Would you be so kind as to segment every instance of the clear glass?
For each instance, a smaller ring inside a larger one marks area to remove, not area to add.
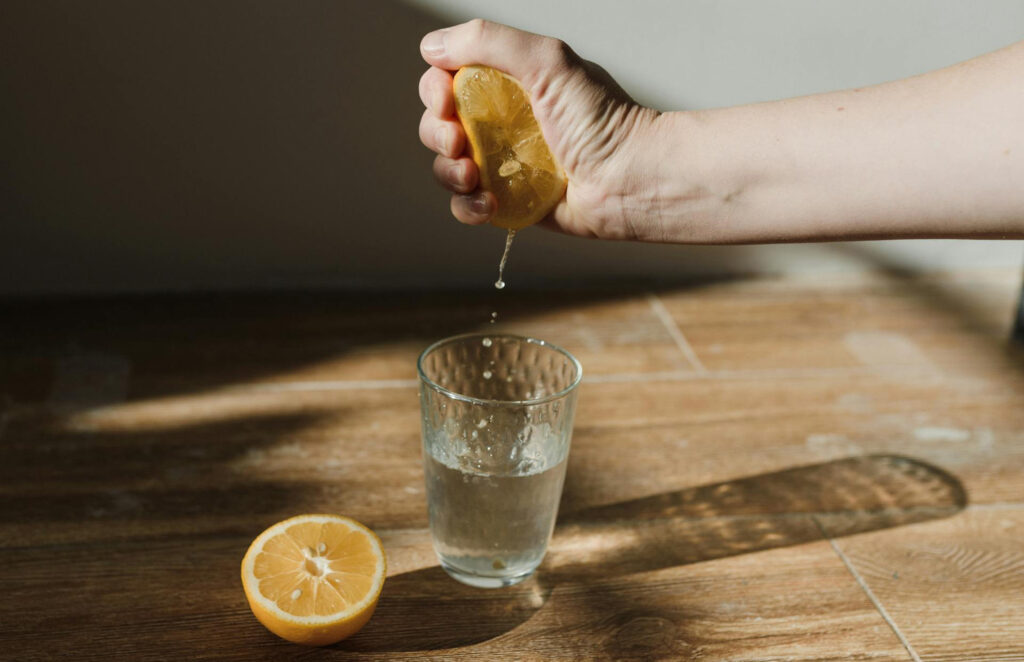
[[[540,340],[501,334],[479,334],[453,337],[434,344],[423,352],[418,361],[427,499],[432,539],[441,565],[453,578],[472,586],[493,588],[515,584],[531,575],[543,559],[554,526],[568,459],[577,389],[583,373],[579,362],[565,350]]]

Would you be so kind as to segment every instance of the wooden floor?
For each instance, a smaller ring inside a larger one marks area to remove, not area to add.
[[[869,275],[748,280],[609,294],[571,292],[369,296],[315,295],[230,295],[6,302],[0,312],[0,658],[15,660],[367,659],[585,660],[1024,660],[1024,354],[1007,344],[1020,272],[967,272],[928,277]],[[556,341],[577,355],[585,371],[559,524],[542,570],[525,584],[496,592],[462,587],[438,569],[426,525],[414,360],[422,347],[446,335],[489,327]],[[251,539],[270,524],[296,513],[343,512],[380,533],[389,558],[389,576],[376,616],[358,636],[327,649],[304,649],[274,638],[249,613],[240,585],[239,563]]]

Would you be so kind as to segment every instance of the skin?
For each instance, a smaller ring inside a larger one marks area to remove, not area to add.
[[[465,64],[489,65],[516,77],[529,93],[543,135],[570,179],[565,198],[541,224],[570,235],[655,242],[698,244],[758,243],[893,238],[1024,238],[1024,42],[944,69],[871,87],[716,110],[662,112],[636,104],[599,66],[581,59],[562,41],[485,21],[475,20],[425,35],[420,54],[430,66],[419,81],[419,94],[426,108],[419,129],[422,143],[437,154],[433,169],[439,184],[452,192],[451,209],[458,221],[474,225],[486,223],[496,204],[492,194],[478,189],[478,170],[466,153],[466,137],[454,113],[452,73]]]

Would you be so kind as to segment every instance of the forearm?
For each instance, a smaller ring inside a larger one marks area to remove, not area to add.
[[[662,114],[651,128],[645,177],[651,188],[642,219],[634,223],[639,238],[686,243],[737,243],[911,237],[1024,238],[1024,42],[1011,47],[940,71],[877,86],[728,109]]]

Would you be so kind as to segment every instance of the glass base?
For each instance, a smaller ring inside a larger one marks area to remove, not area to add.
[[[445,563],[442,559],[441,566],[449,576],[463,584],[479,588],[501,588],[517,584],[525,580],[533,574],[534,569],[518,574],[505,576],[483,575],[473,574]]]

